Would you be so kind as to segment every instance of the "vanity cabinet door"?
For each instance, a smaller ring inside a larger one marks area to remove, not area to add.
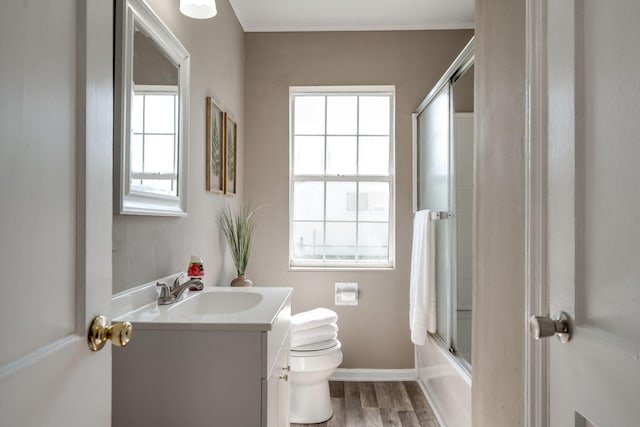
[[[289,368],[289,347],[287,338],[286,345],[282,345],[271,373],[267,380],[267,400],[266,404],[267,418],[267,427],[281,427],[289,425],[290,391]]]
[[[277,365],[281,367],[280,374],[278,379],[277,394],[277,426],[289,426],[290,406],[290,390],[291,388],[289,356],[290,344],[290,340],[287,338],[283,344]]]

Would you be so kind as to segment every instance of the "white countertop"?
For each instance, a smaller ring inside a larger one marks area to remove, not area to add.
[[[189,291],[189,295],[180,301],[170,305],[159,305],[155,302],[144,305],[137,309],[121,315],[114,319],[114,321],[130,321],[135,329],[160,330],[211,330],[250,331],[267,331],[272,329],[272,325],[281,309],[286,306],[293,291],[290,287],[251,287],[247,288],[215,287],[206,287],[201,291]],[[179,306],[203,293],[244,293],[260,294],[262,298],[255,306],[246,310],[222,314],[200,313],[196,314],[187,312],[183,309],[175,310]]]

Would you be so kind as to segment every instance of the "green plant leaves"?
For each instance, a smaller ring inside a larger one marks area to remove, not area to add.
[[[214,113],[212,120],[213,121],[212,125],[211,148],[211,166],[212,172],[214,176],[221,176],[221,147],[220,134],[218,128],[218,121],[216,116]]]
[[[249,258],[252,238],[255,228],[255,222],[254,215],[257,209],[252,210],[246,207],[241,208],[238,212],[234,210],[228,206],[218,214],[218,222],[221,227],[226,239],[231,252],[238,276],[245,274]]]
[[[227,180],[233,181],[235,177],[235,151],[234,130],[231,128],[227,130]]]

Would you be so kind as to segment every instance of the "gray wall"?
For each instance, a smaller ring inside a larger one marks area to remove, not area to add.
[[[473,362],[472,418],[474,427],[515,427],[523,425],[524,385],[523,373],[524,365],[524,184],[525,54],[525,0],[476,0],[476,133],[475,266],[474,276],[475,282],[473,309]]]
[[[165,55],[160,47],[145,33],[141,30],[134,32],[134,46],[133,83],[139,85],[178,85],[179,81],[179,68]]]
[[[113,293],[186,269],[191,253],[203,258],[206,273],[205,282],[209,284],[229,283],[234,274],[233,266],[224,242],[215,221],[217,211],[227,203],[237,204],[242,198],[243,145],[244,125],[244,33],[227,0],[217,0],[218,16],[208,20],[198,20],[187,18],[179,13],[177,0],[147,0],[151,7],[174,33],[191,54],[190,124],[188,218],[113,215]],[[237,196],[233,197],[207,193],[205,189],[206,158],[205,153],[205,99],[211,95],[221,107],[237,119],[239,144],[239,191]]]
[[[454,100],[455,112],[474,112],[474,65],[468,70],[454,84]]]
[[[281,285],[294,287],[292,306],[293,312],[324,306],[335,309],[340,317],[339,323],[344,355],[343,368],[414,368],[414,350],[409,338],[408,317],[409,272],[412,228],[411,133],[411,114],[473,35],[471,30],[442,31],[295,33],[246,33],[246,118],[245,199],[255,205],[269,204],[259,212],[254,251],[247,273],[257,285]],[[396,85],[396,269],[391,271],[290,271],[288,267],[289,163],[289,130],[288,89],[296,85]],[[333,307],[334,281],[357,281],[360,285],[360,304],[356,307]]]

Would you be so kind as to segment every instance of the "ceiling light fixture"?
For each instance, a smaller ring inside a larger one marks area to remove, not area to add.
[[[216,5],[214,0],[180,0],[180,12],[186,16],[197,19],[206,19],[214,17],[217,13]]]

